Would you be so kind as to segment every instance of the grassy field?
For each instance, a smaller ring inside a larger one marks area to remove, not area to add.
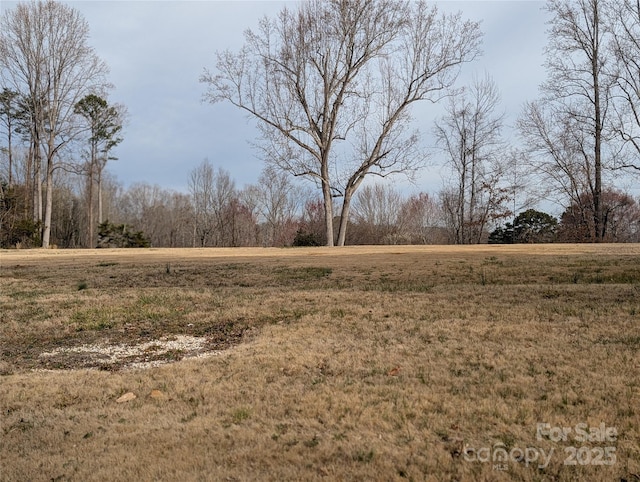
[[[124,480],[242,481],[261,480],[639,481],[640,471],[640,245],[549,245],[527,246],[160,250],[0,251],[0,481]],[[135,399],[123,402],[122,395],[133,393]]]

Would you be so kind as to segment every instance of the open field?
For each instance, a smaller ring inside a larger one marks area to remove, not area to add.
[[[352,248],[32,251],[0,251],[0,481],[173,480],[411,480],[640,481],[640,245],[523,245],[463,247],[356,247]],[[116,400],[129,392],[137,398],[120,404]],[[506,449],[505,461],[489,460],[500,455]]]

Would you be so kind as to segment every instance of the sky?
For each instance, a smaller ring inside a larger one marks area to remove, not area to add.
[[[198,81],[205,68],[214,69],[216,51],[240,49],[244,41],[243,33],[248,28],[255,28],[263,15],[274,16],[286,5],[293,6],[293,1],[213,1],[66,1],[84,16],[90,27],[90,44],[110,68],[109,81],[115,86],[109,95],[109,102],[125,104],[130,116],[123,132],[124,140],[113,153],[119,158],[109,164],[108,170],[125,186],[143,182],[187,193],[189,173],[205,159],[229,172],[239,187],[256,182],[265,164],[251,144],[258,134],[253,121],[229,104],[209,104],[202,101],[207,87]],[[524,103],[538,97],[538,87],[545,78],[544,49],[546,42],[547,17],[543,1],[438,1],[442,11],[462,11],[466,18],[480,21],[484,33],[483,56],[465,67],[458,85],[468,83],[474,74],[490,73],[501,91],[508,133]],[[434,155],[431,168],[424,170],[413,185],[397,178],[394,184],[412,191],[426,191],[434,194],[443,186],[438,156]],[[414,111],[415,125],[421,132],[426,147],[433,144],[432,128],[434,119],[442,113],[440,106],[422,102]],[[1,0],[0,9],[10,8],[16,3]]]

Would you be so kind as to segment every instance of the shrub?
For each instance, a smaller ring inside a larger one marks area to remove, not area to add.
[[[146,247],[150,247],[150,241],[142,231],[130,231],[125,224],[115,225],[106,221],[99,225],[97,248],[123,248]]]
[[[305,232],[299,229],[297,232],[293,242],[293,246],[299,246],[297,247],[306,246],[321,246],[322,244],[318,235],[314,233]]]

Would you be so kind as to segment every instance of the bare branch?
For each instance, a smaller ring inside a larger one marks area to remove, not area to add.
[[[460,15],[441,15],[426,3],[389,0],[310,0],[293,9],[284,8],[275,19],[263,18],[257,30],[245,32],[245,46],[237,53],[223,52],[218,54],[215,73],[205,72],[200,80],[209,87],[204,99],[211,102],[228,101],[257,120],[262,134],[262,148],[266,160],[293,175],[307,177],[318,181],[323,192],[327,241],[333,245],[333,197],[338,190],[344,195],[337,243],[344,244],[351,197],[367,175],[386,176],[399,173],[410,174],[425,161],[416,148],[418,137],[409,128],[411,104],[421,100],[437,100],[456,80],[460,65],[478,56],[481,34],[477,23],[463,21]]]

